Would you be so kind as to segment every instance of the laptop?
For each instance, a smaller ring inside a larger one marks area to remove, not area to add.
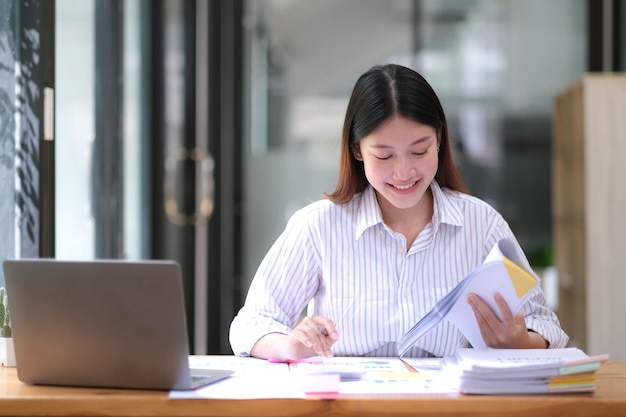
[[[34,384],[160,390],[188,390],[223,379],[232,374],[232,370],[198,370],[199,375],[192,374],[189,364],[189,351],[180,265],[173,261],[143,261],[135,262],[119,260],[65,261],[50,259],[4,260],[4,270],[11,317],[18,377],[21,382]]]

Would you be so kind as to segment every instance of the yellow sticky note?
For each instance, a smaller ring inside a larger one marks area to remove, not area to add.
[[[510,277],[516,292],[518,298],[522,298],[526,294],[533,288],[536,283],[537,279],[532,275],[522,268],[507,258],[505,256],[503,259],[505,267]]]

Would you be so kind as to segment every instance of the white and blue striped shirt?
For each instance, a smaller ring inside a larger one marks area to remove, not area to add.
[[[431,185],[434,204],[433,217],[407,251],[405,237],[385,226],[373,188],[369,187],[346,204],[335,204],[328,200],[317,201],[295,213],[260,265],[251,285],[244,305],[231,324],[230,341],[235,355],[247,356],[256,342],[269,333],[289,333],[297,324],[303,311],[312,298],[315,315],[330,318],[335,324],[341,338],[331,347],[335,356],[397,356],[397,340],[426,314],[434,304],[483,261],[498,240],[507,238],[518,244],[509,226],[500,214],[480,199],[441,187],[434,180]],[[547,306],[544,295],[539,288],[523,307],[527,327],[542,335],[553,348],[565,347],[569,338],[561,329],[557,317]],[[443,321],[419,340],[404,356],[452,356],[458,347],[468,347],[467,339],[452,324]]]

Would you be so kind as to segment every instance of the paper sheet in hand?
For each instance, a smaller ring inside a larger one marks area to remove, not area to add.
[[[501,239],[493,248],[482,265],[475,269],[467,276],[451,291],[438,302],[422,319],[398,341],[398,353],[402,355],[424,335],[443,320],[447,320],[455,325],[475,348],[482,348],[486,347],[473,312],[467,301],[467,294],[476,293],[489,305],[500,319],[500,312],[494,300],[494,292],[499,292],[515,315],[533,291],[539,284],[539,279],[530,268],[524,256],[509,239]]]

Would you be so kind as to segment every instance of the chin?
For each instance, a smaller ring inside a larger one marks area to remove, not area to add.
[[[411,198],[395,198],[387,199],[391,204],[398,209],[410,209],[414,208],[419,205],[419,204],[423,195],[424,194],[420,194],[419,198],[415,197],[416,196],[411,196]]]

